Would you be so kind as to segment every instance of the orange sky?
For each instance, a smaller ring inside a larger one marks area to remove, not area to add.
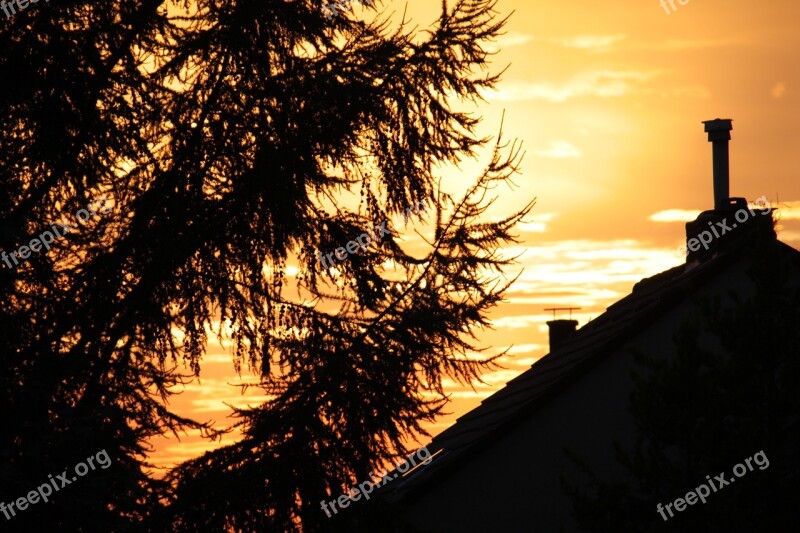
[[[539,198],[528,223],[519,229],[523,245],[506,249],[507,255],[518,255],[523,274],[493,315],[495,329],[482,335],[482,342],[494,354],[513,344],[510,354],[501,361],[506,368],[484,376],[485,384],[475,384],[476,390],[450,382],[451,413],[429,429],[436,434],[547,352],[546,307],[582,307],[574,316],[581,326],[628,293],[635,282],[682,262],[676,248],[684,241],[684,219],[664,222],[653,216],[668,210],[697,211],[712,208],[711,149],[700,121],[719,117],[734,119],[731,146],[731,195],[753,200],[764,195],[779,210],[781,240],[800,249],[800,123],[796,124],[800,99],[800,5],[789,0],[762,3],[740,0],[691,0],[667,14],[658,0],[599,2],[587,0],[499,0],[497,7],[504,15],[514,10],[505,35],[496,45],[495,70],[511,64],[496,90],[476,109],[484,118],[481,134],[495,135],[505,110],[504,135],[522,140],[526,151],[517,190],[499,190],[496,214],[520,209],[531,197]],[[230,425],[228,404],[243,405],[264,400],[254,388],[244,398],[229,384],[249,379],[235,374],[228,350],[213,341],[202,364],[201,379],[170,402],[182,414]],[[152,461],[164,467],[194,456],[213,445],[193,435],[183,439],[156,439]],[[410,0],[407,13],[421,27],[429,26],[441,2]],[[455,191],[474,178],[483,161],[462,164],[462,173],[447,171],[444,183]],[[411,247],[421,239],[414,231],[425,231],[422,223],[401,234]],[[384,1],[385,12],[400,14],[407,4],[397,1]]]

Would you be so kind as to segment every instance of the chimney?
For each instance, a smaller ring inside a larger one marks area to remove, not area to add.
[[[686,223],[686,262],[704,261],[719,253],[738,246],[752,236],[754,232],[765,232],[775,237],[771,215],[772,209],[767,205],[765,210],[749,207],[746,199],[737,197],[731,198],[729,194],[729,156],[728,143],[731,138],[732,119],[717,119],[704,121],[704,130],[708,135],[708,141],[712,143],[714,208],[703,212],[693,221]]]
[[[714,209],[719,210],[723,209],[727,206],[729,195],[729,152],[728,143],[731,139],[732,119],[718,119],[704,121],[705,128],[704,129],[708,134],[708,141],[712,142],[713,164],[713,179]]]
[[[577,320],[567,319],[559,319],[546,322],[549,328],[549,335],[550,351],[552,352],[559,348],[567,340],[575,333],[578,322]]]

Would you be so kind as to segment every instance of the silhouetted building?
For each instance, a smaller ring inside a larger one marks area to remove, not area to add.
[[[606,312],[575,332],[576,320],[549,321],[551,352],[432,440],[426,447],[434,457],[431,463],[395,480],[375,492],[372,509],[381,508],[401,524],[396,531],[450,532],[455,531],[544,531],[574,530],[571,501],[563,492],[562,479],[576,479],[579,473],[564,452],[565,445],[584,459],[599,476],[617,477],[621,472],[611,441],[630,447],[637,432],[628,405],[633,386],[630,374],[634,365],[632,347],[645,350],[649,355],[667,358],[677,353],[673,338],[676,328],[692,316],[697,298],[725,295],[732,291],[746,296],[755,289],[747,273],[749,261],[745,252],[758,238],[764,240],[782,256],[789,256],[796,279],[800,282],[800,252],[776,240],[770,207],[750,210],[744,198],[728,198],[727,142],[730,138],[731,120],[717,120],[705,122],[714,153],[714,209],[701,213],[695,221],[687,223],[687,263],[638,282],[629,295],[608,308]]]

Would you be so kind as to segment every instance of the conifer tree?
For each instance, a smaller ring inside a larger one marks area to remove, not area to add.
[[[0,26],[0,136],[0,248],[10,254],[60,220],[77,228],[13,267],[0,269],[0,386],[4,431],[0,437],[1,493],[7,502],[103,448],[112,456],[113,467],[92,473],[49,503],[12,519],[10,527],[133,529],[215,527],[286,529],[302,524],[311,531],[323,515],[318,503],[379,463],[406,451],[405,446],[444,406],[443,376],[470,382],[493,364],[493,358],[472,359],[475,329],[488,326],[487,313],[511,281],[500,277],[511,260],[497,254],[532,204],[499,221],[484,221],[491,190],[518,171],[519,146],[477,135],[478,118],[462,109],[499,80],[489,73],[487,45],[504,27],[493,0],[444,1],[436,23],[427,32],[390,24],[384,3],[349,4],[331,18],[315,0],[113,0],[42,3],[16,15]],[[232,335],[236,368],[254,370],[271,401],[239,413],[245,440],[185,464],[164,481],[151,475],[147,459],[149,438],[193,428],[213,437],[212,424],[175,414],[167,403],[174,386],[200,373],[208,329]],[[318,252],[332,251],[422,202],[428,209],[409,218],[405,232],[430,230],[426,253],[411,253],[402,242],[399,229],[331,266],[321,265]],[[465,195],[456,199],[438,186],[441,168],[481,154],[484,147],[494,155]],[[76,212],[102,197],[109,198],[110,211],[76,223]]]

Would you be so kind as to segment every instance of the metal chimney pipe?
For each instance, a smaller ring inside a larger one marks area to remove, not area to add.
[[[719,210],[723,209],[729,204],[729,155],[728,142],[731,138],[732,123],[731,119],[718,119],[703,121],[705,126],[704,131],[708,133],[708,141],[712,143],[713,165],[713,175],[714,209]]]

